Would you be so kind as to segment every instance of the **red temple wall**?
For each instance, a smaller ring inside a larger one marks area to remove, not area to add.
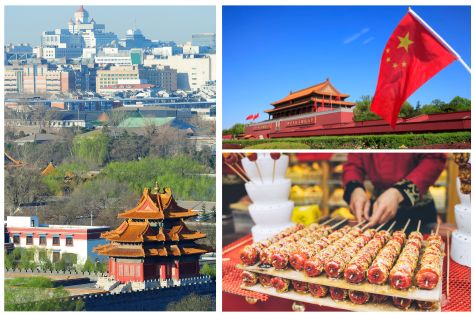
[[[198,260],[184,261],[177,260],[173,261],[154,263],[143,263],[119,261],[113,258],[109,258],[109,274],[114,276],[115,279],[124,283],[131,281],[135,282],[140,281],[158,279],[164,280],[169,279],[173,279],[177,280],[183,278],[199,275],[200,268]]]
[[[355,135],[417,132],[471,130],[471,112],[469,111],[451,113],[424,115],[408,119],[399,119],[396,129],[392,129],[387,122],[383,120],[379,120],[359,122],[354,123],[352,113],[344,112],[338,112],[317,116],[300,118],[297,116],[292,120],[263,122],[256,125],[251,125],[246,128],[246,134],[251,135],[255,138],[301,137],[308,136],[333,135]]]

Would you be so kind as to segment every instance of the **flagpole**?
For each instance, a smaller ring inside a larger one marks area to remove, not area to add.
[[[465,68],[471,75],[471,70],[470,68],[456,51],[434,30],[414,11],[413,11],[410,6],[408,9],[409,13],[425,27],[442,45],[452,53]]]

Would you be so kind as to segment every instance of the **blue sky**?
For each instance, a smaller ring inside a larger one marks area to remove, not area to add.
[[[180,43],[191,41],[192,33],[216,32],[215,6],[84,6],[90,16],[98,23],[105,24],[107,31],[115,32],[120,38],[124,37],[127,29],[137,26],[147,38],[162,40],[173,40]],[[56,28],[67,28],[67,23],[79,6],[5,6],[5,42],[26,42],[36,45],[40,43],[41,31],[52,30]]]
[[[291,90],[295,91],[324,81],[328,76],[335,87],[344,93],[351,94],[349,101],[356,101],[363,95],[372,95],[376,86],[382,50],[396,26],[407,12],[407,6],[320,6],[308,7],[302,6],[288,7],[284,6],[262,7],[255,6],[249,7],[223,6],[223,128],[227,128],[238,122],[243,122],[248,114],[259,112],[262,120],[268,117],[263,111],[271,108],[270,103],[286,96]],[[413,10],[420,16],[452,46],[470,66],[470,7],[466,6],[413,6]],[[459,62],[454,62],[419,89],[408,100],[414,107],[419,100],[424,105],[437,98],[449,102],[455,95],[470,98],[470,75]]]

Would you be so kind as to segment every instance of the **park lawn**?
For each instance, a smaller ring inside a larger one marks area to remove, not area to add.
[[[312,149],[401,149],[415,147],[421,148],[422,147],[437,144],[442,144],[449,145],[461,143],[470,143],[472,134],[468,131],[461,132],[430,133],[412,134],[414,133],[400,134],[368,135],[340,136],[297,137],[291,138],[282,138],[255,140],[223,140],[223,144],[235,144],[242,145],[243,148],[253,148],[270,149],[275,148],[290,149],[295,148],[296,144],[300,143],[305,145]],[[284,145],[288,142],[288,146]]]
[[[33,276],[31,277],[19,277],[11,279],[5,279],[4,293],[5,311],[65,311],[82,310],[84,306],[83,301],[71,301],[66,299],[70,294],[62,287],[55,288],[51,279],[39,276]]]

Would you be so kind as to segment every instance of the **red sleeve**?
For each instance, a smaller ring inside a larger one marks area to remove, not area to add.
[[[445,167],[446,159],[446,154],[431,154],[424,153],[420,154],[417,154],[419,159],[419,163],[408,175],[406,179],[414,183],[417,187],[419,191],[421,196],[425,195],[430,185],[434,184],[441,173]]]
[[[350,181],[355,181],[363,183],[365,176],[366,172],[363,163],[363,154],[355,153],[349,153],[347,156],[347,161],[343,167],[343,185],[346,186]]]

